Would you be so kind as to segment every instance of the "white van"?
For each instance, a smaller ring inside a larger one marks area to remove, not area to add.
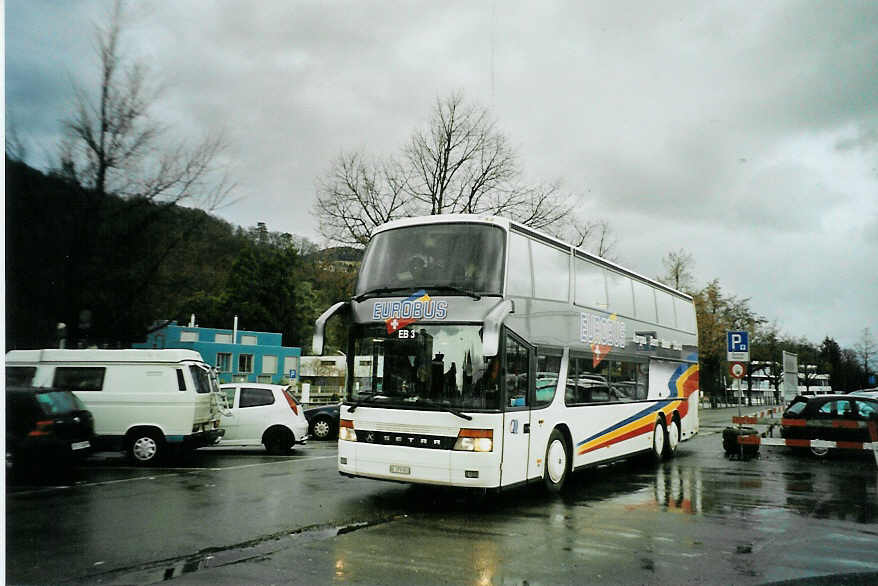
[[[214,444],[220,440],[225,431],[220,428],[220,406],[222,398],[210,367],[196,351],[179,349],[147,350],[46,349],[9,351],[6,356],[7,381],[38,387],[51,387],[72,390],[94,416],[95,444],[98,449],[125,449],[135,463],[145,465],[154,463],[170,448],[194,448]]]

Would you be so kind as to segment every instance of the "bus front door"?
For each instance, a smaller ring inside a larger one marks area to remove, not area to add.
[[[526,481],[529,455],[530,433],[530,410],[531,364],[533,357],[533,351],[515,336],[507,331],[504,347],[505,358],[504,362],[505,372],[504,382],[505,388],[505,401],[503,423],[503,456],[501,468],[501,486],[508,486]]]

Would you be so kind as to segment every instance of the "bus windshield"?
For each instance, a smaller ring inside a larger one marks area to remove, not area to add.
[[[372,406],[446,410],[483,409],[494,410],[500,408],[500,366],[498,358],[487,359],[483,356],[480,327],[476,325],[418,325],[388,334],[386,328],[382,326],[357,326],[353,332],[354,360],[354,374],[348,388],[348,400],[356,404],[367,404]]]
[[[501,294],[504,258],[504,231],[499,227],[480,224],[454,223],[449,224],[424,225],[394,229],[375,234],[366,250],[360,271],[356,294],[360,296],[371,292],[414,289],[440,289],[444,287],[466,291],[481,295]]]

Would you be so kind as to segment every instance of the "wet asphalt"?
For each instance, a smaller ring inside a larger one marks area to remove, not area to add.
[[[261,448],[201,450],[188,460],[153,469],[133,469],[115,455],[98,455],[69,477],[39,482],[13,482],[6,488],[6,581],[10,584],[80,583],[95,584],[143,584],[169,581],[179,584],[575,584],[762,584],[792,580],[799,583],[878,583],[878,470],[870,453],[820,460],[782,448],[763,448],[758,458],[740,461],[723,455],[720,433],[738,409],[703,410],[700,435],[681,445],[677,458],[657,464],[643,459],[577,472],[560,496],[547,496],[536,487],[483,495],[340,477],[335,470],[335,445],[313,441],[284,457],[268,456]]]

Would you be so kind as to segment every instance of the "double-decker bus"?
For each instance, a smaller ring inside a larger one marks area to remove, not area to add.
[[[698,358],[695,309],[691,297],[547,235],[504,218],[467,215],[440,215],[392,221],[376,229],[365,251],[353,299],[330,307],[317,319],[313,343],[314,354],[322,354],[326,321],[337,312],[346,312],[349,325],[346,391],[339,418],[338,470],[343,475],[405,482],[497,489],[538,481],[557,492],[572,471],[649,451],[657,458],[673,457],[679,444],[698,432]]]

